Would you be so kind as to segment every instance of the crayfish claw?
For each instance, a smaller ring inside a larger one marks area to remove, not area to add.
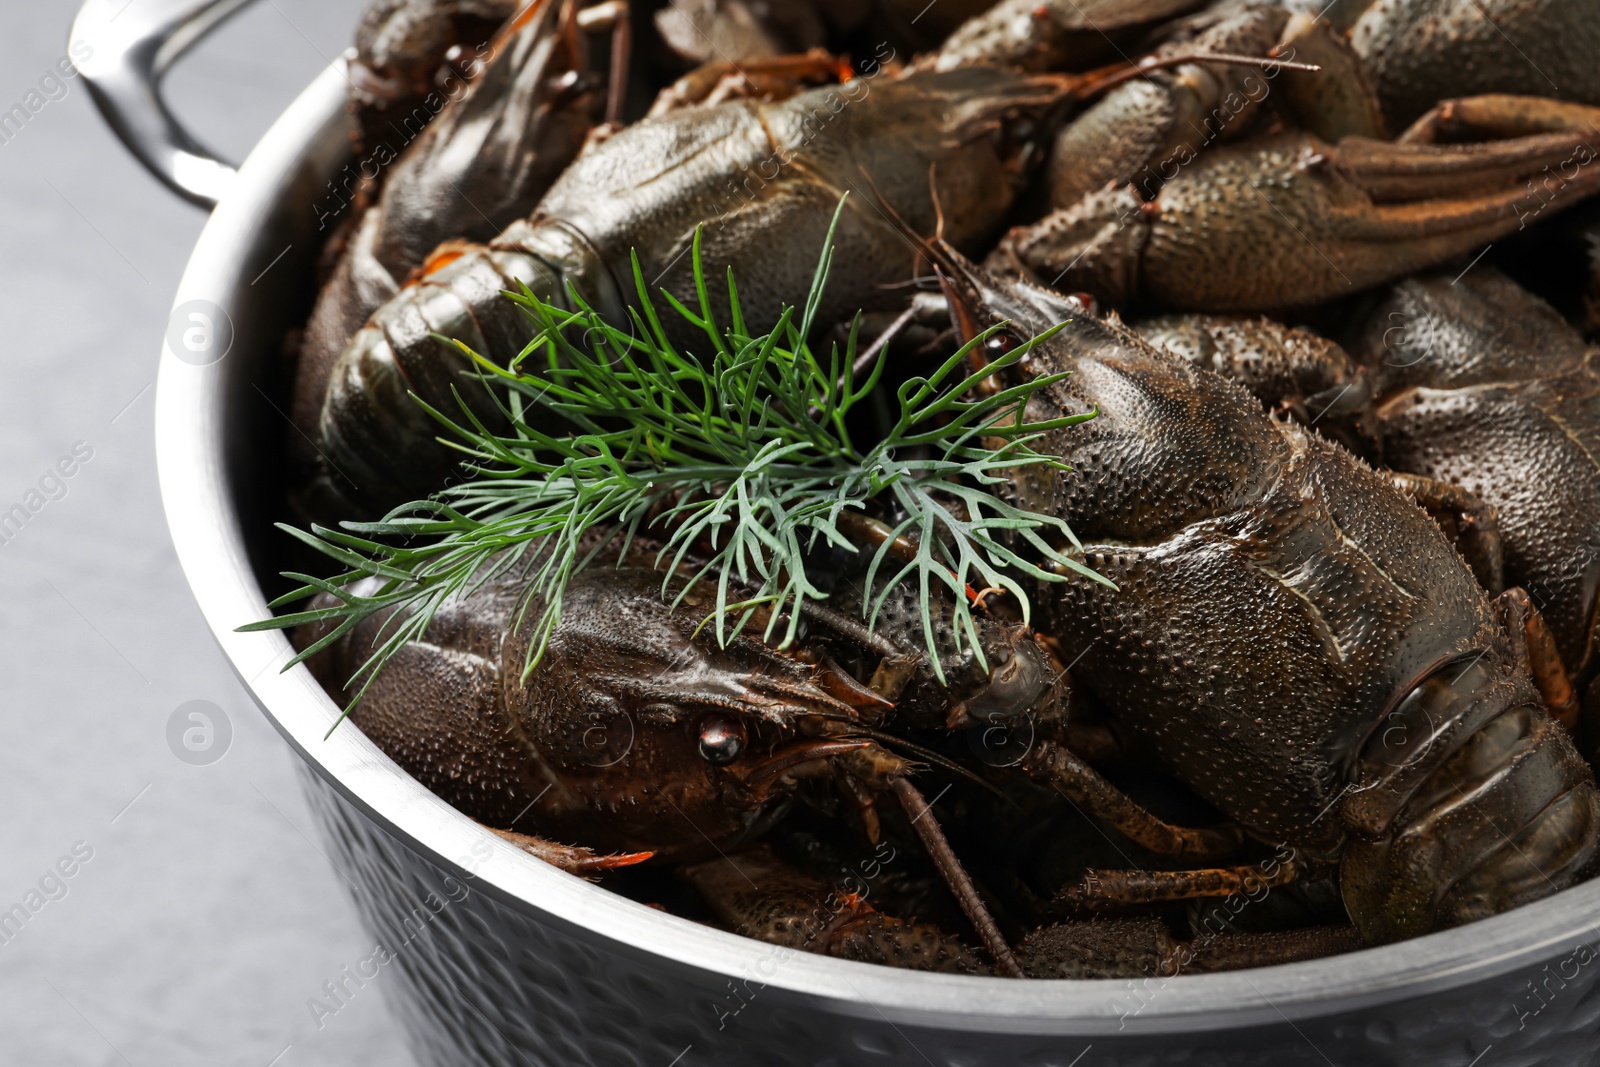
[[[650,859],[655,855],[654,851],[602,854],[581,846],[566,845],[535,836],[491,827],[486,827],[503,840],[524,852],[571,874],[586,877],[606,871],[635,865]]]
[[[887,711],[893,709],[894,703],[872,688],[861,683],[840,667],[829,657],[823,656],[818,665],[813,679],[818,688],[849,707],[859,710]]]

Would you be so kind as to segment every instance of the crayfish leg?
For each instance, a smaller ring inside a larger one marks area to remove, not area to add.
[[[1579,700],[1562,660],[1553,635],[1539,610],[1523,587],[1514,587],[1505,591],[1497,598],[1496,605],[1518,649],[1519,658],[1527,667],[1550,716],[1574,732],[1578,731],[1580,716]]]
[[[609,32],[611,36],[607,98],[604,120],[606,128],[614,128],[620,125],[626,100],[632,51],[632,25],[628,0],[607,0],[577,11],[573,20],[575,27],[585,33]]]
[[[1068,721],[1059,728],[1066,747],[1082,759],[1112,761],[1125,759],[1129,754],[1129,743],[1107,723],[1077,721],[1069,716]]]
[[[1018,957],[1028,977],[1042,979],[1106,979],[1146,977],[1170,977],[1180,973],[1185,946],[1157,919],[1107,919],[1058,923],[1031,932],[1018,946]]]
[[[1582,128],[1594,125],[1596,108],[1548,98],[1502,94],[1488,94],[1444,101],[1420,117],[1396,139],[1399,144],[1441,144],[1512,138]]]
[[[1485,590],[1493,596],[1504,591],[1504,551],[1498,515],[1493,506],[1469,491],[1450,483],[1420,475],[1392,471],[1387,473],[1392,482],[1432,516],[1454,543]]]
[[[1216,859],[1235,854],[1243,843],[1243,833],[1234,825],[1215,828],[1189,828],[1172,825],[1158,818],[1114,786],[1071,750],[1055,742],[1045,741],[1038,744],[1023,761],[1023,769],[1035,779],[1046,782],[1072,803],[1145,848],[1175,858]]]
[[[805,53],[743,60],[719,59],[704,63],[661,91],[647,115],[651,117],[691,107],[712,106],[734,99],[753,98],[768,100],[783,99],[811,86],[849,78],[849,62],[822,49],[813,49]]]
[[[1157,919],[1114,919],[1058,923],[1032,932],[1019,946],[1018,953],[1028,977],[1044,979],[1164,978],[1181,974],[1216,972],[1295,962],[1349,952],[1365,945],[1355,926],[1325,926],[1261,933],[1206,934],[1186,942],[1177,938]]]
[[[876,911],[867,900],[872,885],[864,877],[833,886],[795,869],[775,857],[768,845],[757,845],[728,856],[685,865],[678,871],[724,925],[741,935],[811,953],[918,970],[957,973],[989,973],[990,969],[978,952],[933,926],[905,921]]]
[[[926,851],[994,959],[1000,974],[1010,977],[1025,977],[1024,973],[989,910],[951,848],[931,810],[931,805],[905,777],[894,778],[892,787],[901,806]]]
[[[1180,973],[1207,973],[1282,964],[1326,957],[1362,948],[1366,944],[1354,925],[1335,925],[1256,933],[1206,934],[1180,947]]]
[[[852,776],[844,771],[842,767],[838,767],[834,776],[836,783],[844,795],[849,798],[858,815],[863,833],[871,844],[877,845],[881,838],[881,823],[875,804],[875,797],[866,787]]]
[[[1226,897],[1289,884],[1299,877],[1300,869],[1292,858],[1281,861],[1234,867],[1171,871],[1119,870],[1089,870],[1080,883],[1064,888],[1053,903],[1054,907],[1070,910],[1104,910],[1202,898]]]

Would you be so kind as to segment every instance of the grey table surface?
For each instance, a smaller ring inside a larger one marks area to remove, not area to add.
[[[152,456],[153,379],[171,297],[205,215],[171,196],[132,162],[102,125],[79,78],[43,84],[43,107],[0,148],[0,507],[40,504],[26,525],[0,544],[0,676],[5,682],[0,772],[0,1064],[298,1067],[317,1064],[409,1066],[381,976],[337,1002],[322,987],[372,950],[314,833],[288,749],[250,702],[211,640],[170,547]],[[360,0],[263,0],[204,41],[168,79],[168,98],[203,141],[237,161],[299,90],[348,43]],[[74,0],[7,1],[0,41],[0,112],[24,101],[67,51]],[[167,721],[191,699],[223,708],[233,733],[225,756],[208,766],[187,765],[168,748]],[[90,457],[65,478],[49,473],[74,448]]]

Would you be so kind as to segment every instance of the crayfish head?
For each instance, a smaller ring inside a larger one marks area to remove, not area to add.
[[[568,585],[560,623],[538,665],[505,694],[508,715],[555,785],[541,802],[542,825],[605,848],[648,848],[659,852],[735,840],[760,827],[802,778],[826,774],[841,757],[857,761],[877,745],[851,733],[865,712],[880,711],[888,704],[825,661],[813,665],[741,631],[720,643],[714,625],[700,626],[704,613],[686,602],[675,606],[661,595],[661,576],[653,570],[626,568],[583,572]],[[503,677],[514,680],[526,658],[526,633],[521,629],[503,650]]]
[[[1083,291],[1110,305],[1124,306],[1133,301],[1140,291],[1140,268],[1151,233],[1151,223],[1159,210],[1155,203],[1142,200],[1129,185],[1096,191],[1035,225],[1015,228],[1002,241],[994,256],[1001,265],[1070,292]]]
[[[913,232],[902,230],[936,269],[957,338],[964,343],[991,326],[1005,321],[1009,329],[989,339],[986,355],[1004,354],[1034,335],[1072,319],[1095,316],[1096,309],[1093,297],[1067,294],[1075,290],[1048,288],[1031,280],[1031,274],[1011,259],[1004,244],[984,266],[977,265],[940,237],[929,240]]]

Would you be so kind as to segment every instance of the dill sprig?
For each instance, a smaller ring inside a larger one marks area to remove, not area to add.
[[[275,609],[320,592],[339,602],[242,626],[247,632],[337,620],[335,628],[291,659],[285,670],[331,644],[372,614],[396,607],[374,651],[352,678],[357,703],[385,664],[406,643],[422,635],[440,605],[529,560],[519,626],[536,597],[543,604],[528,647],[527,672],[537,665],[558,622],[566,584],[611,544],[625,554],[637,534],[654,532],[666,596],[674,575],[684,579],[675,603],[703,581],[716,585],[714,620],[719,642],[743,628],[758,605],[769,607],[764,639],[786,646],[795,639],[804,601],[826,598],[806,567],[819,543],[859,552],[839,527],[842,515],[879,501],[884,513],[901,516],[870,562],[864,582],[871,626],[892,590],[909,579],[918,582],[929,659],[942,680],[929,604],[938,586],[954,600],[955,643],[982,655],[971,605],[972,589],[1003,588],[1030,610],[1019,576],[1060,582],[1069,571],[1102,581],[1047,534],[1081,548],[1065,521],[1014,507],[992,492],[1007,470],[1036,465],[1065,466],[1031,447],[1042,432],[1088,420],[1094,413],[1030,422],[1022,414],[1027,397],[1066,377],[1060,373],[984,393],[974,388],[1014,364],[1061,327],[1039,334],[973,373],[965,370],[968,354],[1006,326],[1001,323],[971,340],[926,377],[910,377],[895,388],[892,425],[873,443],[858,446],[846,424],[851,412],[884,381],[886,351],[854,382],[859,315],[842,350],[836,342],[822,360],[807,345],[833,260],[836,213],[804,305],[784,308],[771,331],[750,336],[731,270],[726,278],[730,326],[715,322],[697,232],[691,252],[698,311],[662,291],[671,310],[706,336],[704,353],[679,352],[664,329],[635,255],[632,266],[638,299],[625,329],[605,319],[573,289],[569,309],[526,290],[510,296],[536,324],[538,333],[514,361],[503,367],[453,341],[479,367],[511,429],[496,433],[462,401],[463,419],[427,408],[451,433],[441,441],[463,452],[470,480],[395,509],[380,521],[281,529],[347,568],[329,579],[286,571],[301,586],[272,602]],[[898,536],[915,542],[915,558],[891,561],[890,548]],[[367,577],[381,580],[370,593],[350,588]]]

